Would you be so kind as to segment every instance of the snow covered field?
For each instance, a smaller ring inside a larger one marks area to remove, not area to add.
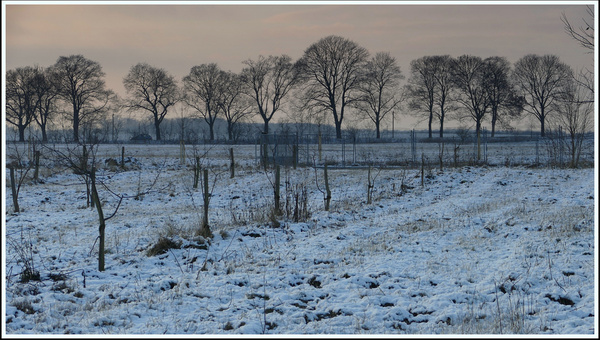
[[[422,180],[420,169],[374,169],[373,203],[366,205],[367,169],[328,169],[332,194],[331,209],[324,212],[322,168],[281,169],[283,216],[273,217],[273,169],[266,172],[254,162],[254,147],[235,147],[239,160],[234,179],[229,176],[227,155],[201,160],[210,169],[209,178],[212,194],[208,219],[215,237],[208,242],[196,235],[202,220],[202,190],[192,188],[192,171],[189,164],[180,164],[177,145],[167,152],[160,146],[138,146],[124,169],[104,165],[96,176],[115,192],[133,197],[124,200],[115,216],[106,222],[106,271],[98,272],[98,217],[95,209],[86,207],[86,190],[82,179],[71,171],[54,168],[42,170],[43,184],[24,183],[18,198],[23,212],[14,213],[7,174],[5,209],[5,308],[4,335],[29,334],[416,334],[522,334],[598,335],[594,169],[560,169],[492,166],[427,169]],[[103,187],[99,189],[106,217],[111,215],[118,201]],[[28,267],[39,272],[40,280],[24,280],[23,271]],[[149,257],[149,250],[171,239],[171,247]],[[294,223],[296,196],[301,206]],[[99,159],[102,165],[105,157],[119,157],[102,153]]]

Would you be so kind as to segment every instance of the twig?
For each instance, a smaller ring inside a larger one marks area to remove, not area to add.
[[[171,248],[169,248],[169,250],[175,259],[179,268],[182,273],[183,275],[184,273],[184,272],[178,260],[176,255],[173,252]]]

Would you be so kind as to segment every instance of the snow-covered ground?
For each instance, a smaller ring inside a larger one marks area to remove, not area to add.
[[[208,168],[211,191],[209,221],[214,237],[210,242],[196,235],[202,220],[202,190],[192,188],[193,174],[189,164],[181,165],[175,148],[173,157],[138,154],[128,160],[125,170],[104,165],[96,175],[107,187],[99,186],[105,217],[110,216],[119,201],[106,189],[132,197],[123,200],[115,216],[106,221],[106,271],[98,272],[98,216],[96,210],[86,206],[86,191],[82,179],[71,171],[55,168],[42,170],[43,184],[24,183],[19,194],[20,213],[13,213],[12,197],[6,180],[5,251],[4,335],[29,334],[411,334],[549,334],[594,336],[598,335],[594,169],[560,169],[492,166],[427,169],[422,180],[420,169],[371,169],[374,180],[372,203],[367,205],[367,169],[328,169],[332,197],[330,211],[324,211],[323,168],[282,168],[281,180],[282,216],[272,216],[274,170],[264,171],[251,156],[241,157],[234,178],[229,177],[227,154],[212,167],[210,158],[201,160]],[[147,254],[160,240],[169,239],[175,246],[156,256]],[[22,280],[26,267],[39,271],[40,280]],[[293,221],[298,196],[298,222]]]

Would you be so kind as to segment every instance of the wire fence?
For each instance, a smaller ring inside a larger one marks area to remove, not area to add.
[[[572,138],[560,130],[548,132],[544,138],[519,135],[505,135],[490,138],[488,131],[483,130],[479,138],[459,136],[452,136],[441,138],[423,138],[414,131],[410,131],[402,138],[383,140],[362,140],[356,137],[337,139],[330,136],[322,136],[315,134],[300,135],[273,134],[261,136],[255,146],[255,162],[262,164],[273,164],[301,166],[322,166],[326,164],[341,167],[372,166],[393,166],[416,167],[424,163],[445,166],[482,165],[527,166],[555,166],[559,167],[570,166],[574,159],[579,166],[594,166],[594,138],[592,133]]]
[[[573,167],[572,160],[576,158],[575,167],[594,167],[595,157],[594,133],[590,133],[574,139],[560,130],[547,132],[546,137],[542,138],[525,134],[498,134],[494,137],[484,130],[479,139],[458,134],[450,134],[443,138],[430,138],[422,132],[409,131],[398,133],[396,138],[372,139],[349,136],[339,139],[331,135],[307,134],[277,134],[261,135],[254,144],[211,144],[207,143],[187,144],[96,144],[96,156],[104,162],[111,158],[122,162],[131,159],[147,159],[152,163],[161,164],[172,158],[179,164],[193,163],[196,156],[200,156],[211,166],[230,166],[230,153],[235,153],[235,163],[241,165],[261,166],[277,164],[287,166],[329,166],[346,168],[370,166],[415,168],[424,165],[442,167],[456,167],[468,165],[553,167]],[[66,151],[79,148],[76,144],[37,144],[33,141],[6,143],[6,165],[21,167],[33,161],[36,150],[41,152],[40,164],[50,166],[54,163],[53,153],[46,151],[53,149]]]

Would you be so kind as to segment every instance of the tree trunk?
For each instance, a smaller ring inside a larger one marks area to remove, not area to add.
[[[215,137],[214,136],[214,122],[211,124],[209,124],[209,131],[210,137],[210,141],[214,141]]]
[[[491,127],[491,137],[493,138],[495,135],[495,129],[497,118],[497,112],[492,112]]]
[[[79,141],[79,122],[80,124],[79,117],[79,112],[74,106],[73,121],[73,134],[74,142],[78,143]]]
[[[19,141],[21,142],[25,142],[25,138],[24,135],[26,127],[25,125],[20,125],[18,126],[19,134]]]
[[[428,123],[428,138],[432,139],[432,129],[433,113],[434,112],[430,111]]]
[[[233,140],[233,126],[232,122],[228,120],[228,127],[227,125],[228,133],[228,140],[231,141]]]
[[[542,138],[545,137],[545,119],[543,118],[546,118],[542,116],[540,119],[541,127],[541,136]]]
[[[41,127],[42,137],[42,143],[46,143],[48,141],[46,129],[46,125],[44,124],[39,127]]]
[[[160,126],[160,122],[156,119],[155,120],[155,126],[156,140],[159,141],[161,140]]]
[[[336,134],[336,138],[338,139],[342,139],[341,122],[342,121],[336,121],[335,124]]]

